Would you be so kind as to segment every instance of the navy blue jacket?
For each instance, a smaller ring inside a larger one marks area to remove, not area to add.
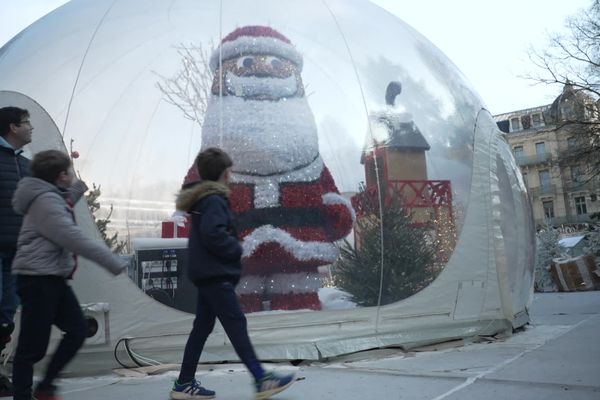
[[[12,198],[20,179],[31,175],[30,170],[30,161],[10,148],[0,145],[0,253],[13,253],[16,251],[17,241],[23,218],[14,211],[12,205]]]
[[[191,216],[191,223],[188,247],[189,254],[188,265],[188,276],[197,285],[221,281],[230,281],[235,284],[239,281],[241,272],[242,247],[237,236],[234,217],[230,209],[227,197],[229,192],[226,186],[213,181],[204,181],[180,192],[177,201],[177,208],[188,212]]]

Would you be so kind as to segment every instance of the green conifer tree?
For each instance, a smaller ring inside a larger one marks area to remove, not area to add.
[[[110,249],[115,253],[119,254],[123,253],[126,248],[126,241],[119,240],[117,231],[112,236],[108,236],[107,231],[108,226],[110,223],[110,218],[112,214],[113,208],[111,203],[109,214],[106,217],[101,219],[96,217],[96,213],[100,208],[99,198],[101,194],[101,188],[93,183],[93,186],[86,196],[88,207],[90,211],[102,238]]]
[[[551,277],[550,271],[553,259],[561,256],[564,250],[559,244],[559,233],[550,226],[546,226],[538,232],[536,236],[536,258],[534,270],[534,289],[539,292],[554,292],[558,291],[558,287]]]
[[[340,247],[341,256],[335,267],[335,283],[337,287],[349,293],[353,301],[362,306],[374,306],[378,304],[380,284],[382,281],[381,305],[389,304],[410,296],[427,286],[436,276],[434,264],[436,252],[434,241],[428,237],[426,227],[415,225],[406,211],[396,204],[384,208],[382,219],[378,212],[370,212],[358,218],[356,228],[359,240],[353,247],[346,239]],[[379,210],[371,201],[370,205],[361,205],[362,209]],[[383,264],[381,259],[382,249],[381,238],[383,233]],[[359,195],[365,198],[363,189]]]

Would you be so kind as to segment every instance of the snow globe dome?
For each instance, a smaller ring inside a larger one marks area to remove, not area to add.
[[[402,21],[366,1],[269,0],[243,1],[73,0],[20,33],[0,50],[0,103],[30,105],[52,120],[54,127],[35,126],[33,150],[59,146],[79,154],[74,166],[81,178],[100,188],[98,219],[109,219],[108,236],[117,234],[127,253],[135,255],[129,281],[111,282],[89,268],[78,286],[82,301],[97,302],[112,298],[112,327],[125,335],[149,330],[142,308],[151,313],[156,303],[138,296],[136,286],[161,302],[188,313],[194,310],[194,287],[187,280],[185,247],[190,218],[175,211],[175,196],[182,186],[193,188],[199,177],[193,163],[199,150],[220,146],[233,157],[230,200],[244,248],[243,275],[237,290],[244,310],[269,325],[270,311],[288,311],[310,326],[331,324],[331,318],[354,326],[353,335],[396,330],[400,319],[413,326],[461,323],[466,332],[477,324],[502,318],[511,322],[525,311],[531,288],[533,238],[525,187],[507,145],[481,100],[454,65],[426,39]],[[151,326],[163,331],[174,314],[166,313]],[[491,323],[483,326],[490,332],[504,325]],[[90,213],[80,205],[81,219]],[[88,218],[88,228],[94,232],[93,220]]]

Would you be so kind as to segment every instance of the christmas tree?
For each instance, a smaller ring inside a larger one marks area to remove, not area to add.
[[[539,292],[555,292],[559,289],[556,284],[552,279],[550,272],[553,258],[561,257],[563,253],[563,249],[559,244],[559,233],[550,226],[546,226],[538,232],[536,239],[536,258],[534,270],[534,289]]]
[[[587,253],[593,254],[596,257],[600,257],[600,223],[596,222],[595,224],[590,227],[590,232],[586,235],[587,239],[587,245],[585,249]]]
[[[117,232],[110,236],[108,235],[107,230],[113,210],[112,203],[109,212],[105,219],[97,218],[96,214],[100,207],[99,198],[101,194],[100,186],[93,185],[93,187],[86,196],[87,204],[101,236],[109,248],[118,254],[123,253],[126,247],[126,242],[119,240]]]
[[[354,302],[362,306],[374,306],[379,304],[380,286],[381,288],[381,305],[390,304],[410,296],[428,285],[436,277],[435,258],[436,251],[434,241],[428,237],[428,229],[424,226],[418,226],[413,223],[409,214],[396,203],[385,207],[380,215],[378,206],[374,204],[371,196],[371,204],[361,204],[362,210],[373,210],[358,218],[355,226],[357,242],[353,247],[346,239],[340,248],[341,256],[335,267],[335,285],[350,294]],[[363,188],[358,197],[368,201]]]
[[[585,249],[588,253],[592,254],[596,257],[600,257],[600,212],[590,214],[591,223],[589,229],[590,232],[586,235],[587,241],[587,245]]]

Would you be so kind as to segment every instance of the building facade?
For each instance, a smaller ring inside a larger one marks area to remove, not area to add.
[[[566,84],[562,92],[552,104],[528,109],[510,112],[494,116],[498,127],[505,133],[516,160],[521,169],[531,202],[535,221],[537,227],[547,224],[552,225],[577,224],[590,221],[590,215],[600,212],[600,178],[593,172],[598,170],[600,156],[583,159],[574,159],[567,155],[577,150],[578,146],[585,146],[588,136],[577,130],[576,125],[564,122],[571,120],[598,120],[598,103],[574,89],[571,85]]]

